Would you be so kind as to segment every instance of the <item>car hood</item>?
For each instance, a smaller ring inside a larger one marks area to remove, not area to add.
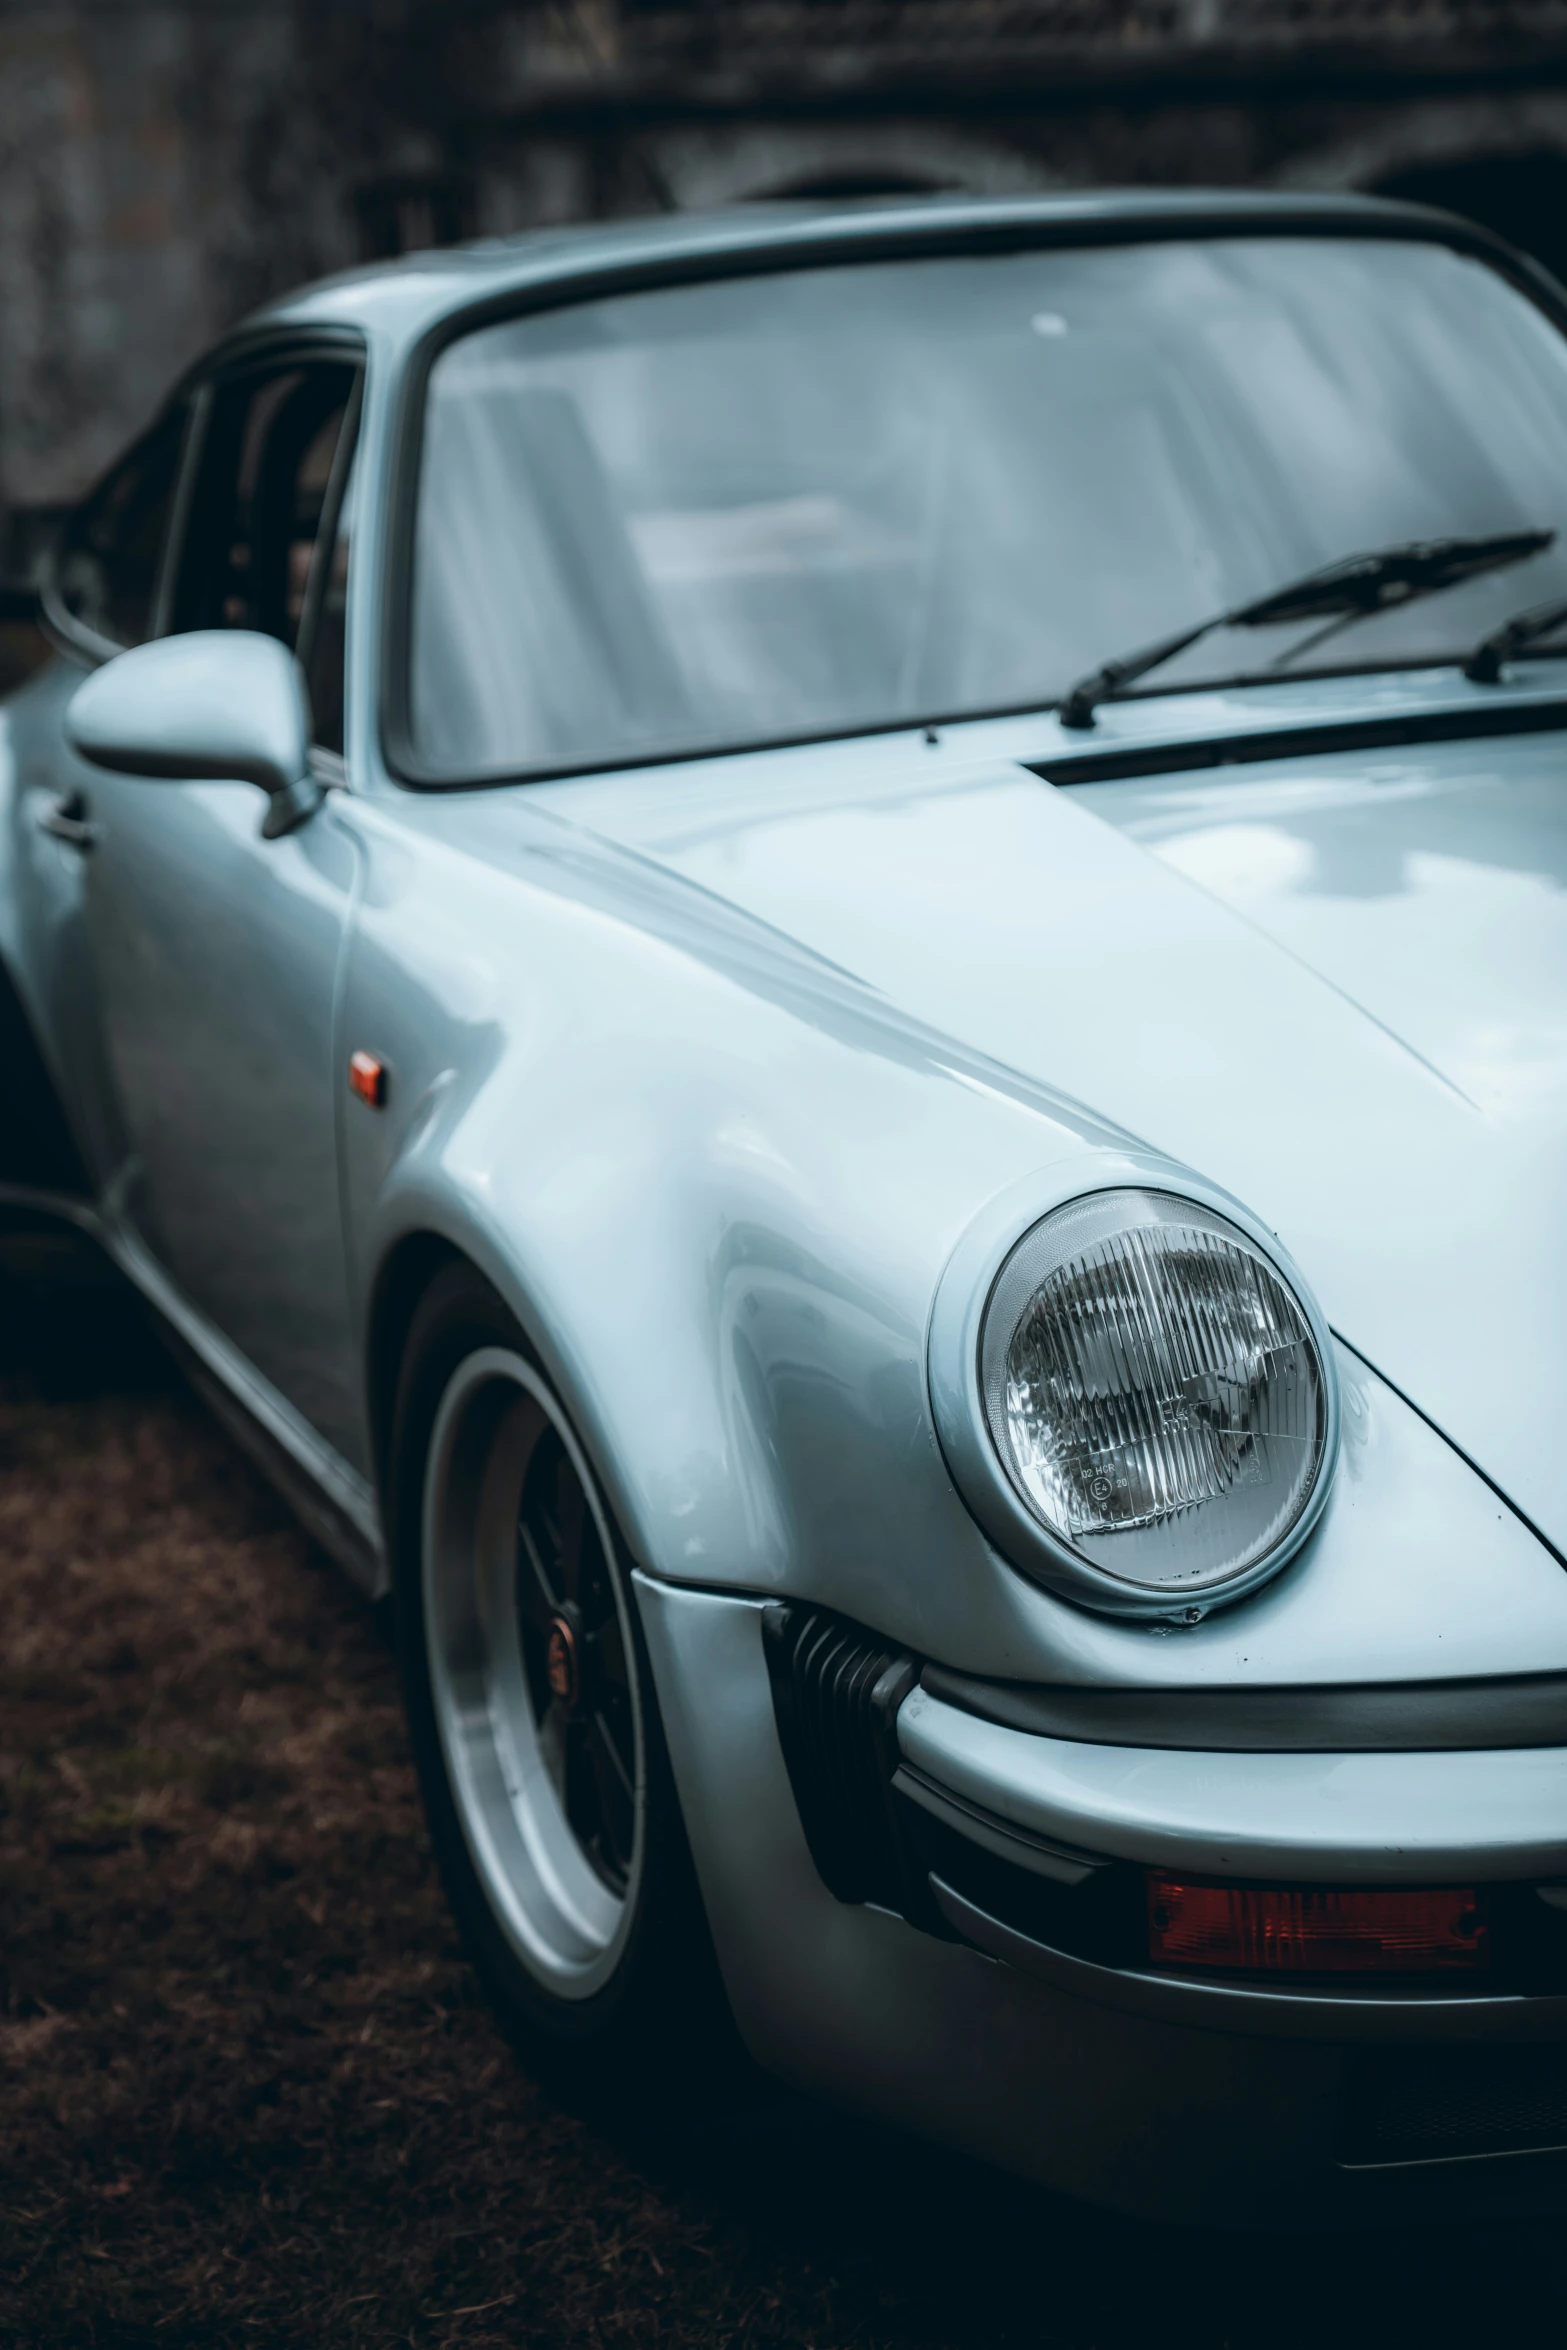
[[[1081,1103],[1246,1200],[1304,1267],[1336,1332],[1445,1434],[1560,1552],[1567,1544],[1567,758],[1559,735],[1293,758],[1234,769],[1055,787],[1019,765],[820,756],[569,790],[569,815],[672,869],[856,975],[907,1014]]]

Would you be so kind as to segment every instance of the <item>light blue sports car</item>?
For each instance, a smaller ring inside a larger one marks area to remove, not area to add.
[[[761,212],[501,242],[353,275],[268,310],[214,351],[64,529],[41,602],[58,657],[0,712],[0,1205],[86,1229],[156,1308],[207,1392],[369,1594],[393,1593],[413,1740],[449,1894],[492,1998],[540,2061],[679,2093],[724,2009],[773,2073],[1089,2198],[1171,2217],[1277,2222],[1567,2202],[1567,294],[1483,233],[1426,212],[1333,198],[1144,197]]]

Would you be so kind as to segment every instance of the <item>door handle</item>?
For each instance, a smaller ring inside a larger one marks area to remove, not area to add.
[[[99,828],[89,820],[88,803],[84,793],[77,788],[49,798],[38,811],[37,822],[43,831],[80,852],[88,852],[99,838]]]

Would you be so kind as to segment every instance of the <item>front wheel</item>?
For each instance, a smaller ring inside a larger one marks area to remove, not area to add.
[[[499,1297],[466,1267],[454,1267],[435,1281],[414,1318],[393,1422],[392,1522],[399,1649],[412,1737],[435,1848],[451,1902],[494,2005],[537,2059],[568,2059],[577,2075],[609,2070],[618,2085],[667,2069],[677,2048],[685,2081],[697,2043],[711,2059],[723,2002],[667,1760],[622,1546],[586,1456],[560,1403]]]

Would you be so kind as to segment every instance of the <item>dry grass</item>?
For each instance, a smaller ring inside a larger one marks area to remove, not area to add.
[[[0,2341],[10,2344],[447,2343],[810,2346],[1283,2342],[1319,2338],[1324,2276],[1336,2340],[1506,2337],[1551,2265],[1552,2231],[1397,2239],[1321,2249],[1195,2242],[1106,2221],[765,2091],[704,2134],[656,2140],[564,2109],[523,2074],[477,1999],[434,1883],[408,1765],[384,1629],[298,1531],[118,1307],[89,1299],[43,1309],[0,1289]]]

